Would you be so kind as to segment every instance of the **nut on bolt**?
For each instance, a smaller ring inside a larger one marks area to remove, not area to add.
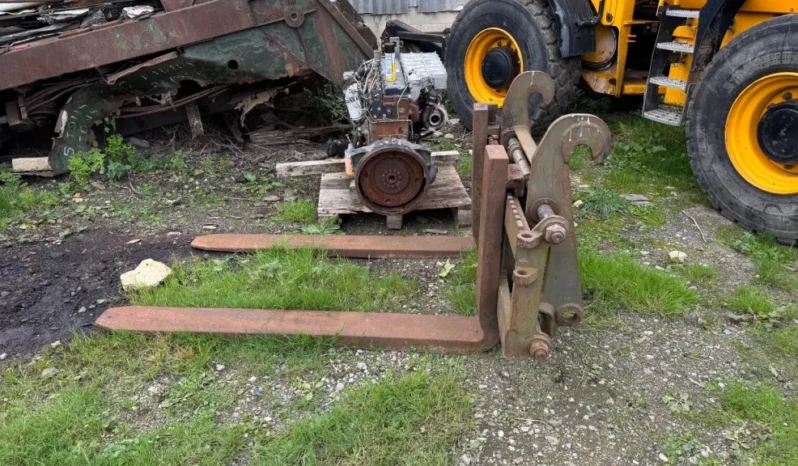
[[[567,232],[565,228],[561,225],[557,224],[554,224],[547,227],[545,231],[545,237],[546,241],[552,244],[560,244],[565,241]]]
[[[533,338],[530,345],[530,355],[534,358],[540,360],[544,360],[550,358],[550,350],[551,338],[544,334],[538,333]]]

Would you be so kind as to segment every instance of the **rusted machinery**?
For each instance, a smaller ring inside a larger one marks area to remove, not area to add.
[[[125,0],[111,0],[101,3],[92,2],[81,10],[49,2],[32,13],[0,16],[0,27],[22,16],[64,17],[64,11],[89,15],[93,21],[58,22],[54,28],[35,29],[23,38],[0,42],[0,142],[20,133],[37,130],[46,135],[57,134],[49,158],[49,173],[66,173],[69,156],[92,148],[92,127],[111,115],[118,121],[145,118],[141,125],[162,125],[188,119],[198,120],[200,111],[246,110],[274,96],[275,80],[316,73],[341,87],[344,71],[355,69],[373,56],[378,42],[346,0],[308,0],[200,0],[192,1],[174,0],[148,1],[155,7],[136,17],[106,17],[132,2]]]
[[[431,161],[431,148],[417,143],[446,123],[447,114],[442,104],[442,93],[446,88],[446,74],[444,65],[436,53],[401,53],[399,39],[393,38],[384,44],[383,57],[365,62],[357,71],[344,74],[346,101],[350,118],[354,125],[345,154],[347,173],[354,178],[356,192],[362,203],[372,211],[382,215],[400,215],[412,211],[423,199],[435,179],[437,168]]]
[[[602,120],[589,114],[565,115],[554,122],[538,145],[530,135],[527,103],[534,92],[546,103],[554,96],[554,82],[542,72],[527,72],[518,76],[510,86],[501,121],[496,120],[497,109],[477,103],[474,111],[473,156],[473,234],[478,251],[476,304],[478,315],[474,317],[341,312],[133,307],[111,308],[101,315],[95,324],[102,328],[146,332],[185,331],[218,334],[302,334],[337,337],[338,344],[382,347],[389,349],[421,348],[460,352],[483,351],[493,348],[500,340],[505,356],[521,356],[547,359],[559,326],[574,326],[582,320],[582,306],[571,198],[568,163],[575,146],[588,146],[595,161],[602,161],[610,147],[610,132]],[[319,247],[347,257],[427,257],[455,255],[474,246],[470,238],[442,237],[316,236],[213,235],[194,239],[193,246],[204,250],[248,252],[277,245],[290,248]]]

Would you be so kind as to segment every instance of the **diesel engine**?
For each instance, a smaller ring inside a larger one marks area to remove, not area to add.
[[[392,38],[383,48],[382,57],[365,62],[357,71],[345,73],[344,93],[350,118],[354,125],[345,153],[347,173],[354,178],[356,191],[363,204],[376,213],[384,215],[398,215],[412,211],[424,197],[435,178],[437,169],[431,162],[431,149],[419,143],[422,138],[434,132],[446,123],[447,115],[442,102],[442,92],[446,87],[447,75],[443,64],[436,53],[399,53],[399,39]]]

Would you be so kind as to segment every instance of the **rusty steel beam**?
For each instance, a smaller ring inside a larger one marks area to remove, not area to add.
[[[190,245],[197,249],[221,252],[253,252],[275,247],[292,249],[311,248],[322,249],[336,255],[353,258],[400,258],[455,257],[474,248],[475,244],[471,238],[444,236],[420,236],[416,237],[394,236],[307,235],[270,235],[248,234],[218,234],[196,237]]]
[[[479,231],[476,294],[477,311],[481,326],[487,337],[486,342],[492,347],[498,342],[499,336],[498,324],[496,312],[497,308],[499,280],[501,272],[504,216],[505,189],[504,182],[507,174],[509,159],[504,147],[499,145],[487,145],[485,149],[482,178],[480,226]]]
[[[96,327],[107,330],[122,330],[147,333],[163,333],[186,332],[232,336],[257,334],[278,336],[303,335],[334,338],[336,343],[343,346],[375,347],[390,350],[402,350],[412,348],[427,350],[440,350],[457,353],[480,351],[485,347],[484,335],[477,318],[457,316],[413,315],[381,313],[265,310],[245,309],[225,309],[132,306],[107,309],[95,322]]]
[[[480,204],[481,200],[483,164],[486,144],[488,139],[488,124],[489,112],[488,105],[483,103],[475,103],[474,106],[472,125],[473,130],[472,137],[472,181],[471,185],[472,195],[472,232],[475,239],[479,239],[479,230],[481,210]]]

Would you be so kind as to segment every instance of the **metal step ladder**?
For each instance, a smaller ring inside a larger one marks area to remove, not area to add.
[[[683,9],[663,6],[660,12],[660,21],[658,34],[649,72],[644,100],[643,117],[656,122],[674,126],[682,126],[684,119],[684,107],[665,105],[660,102],[660,87],[671,88],[687,92],[688,82],[677,79],[668,78],[668,69],[669,65],[680,62],[684,54],[694,54],[694,46],[676,41],[673,34],[677,28],[686,24],[687,20],[699,18],[700,10]]]

